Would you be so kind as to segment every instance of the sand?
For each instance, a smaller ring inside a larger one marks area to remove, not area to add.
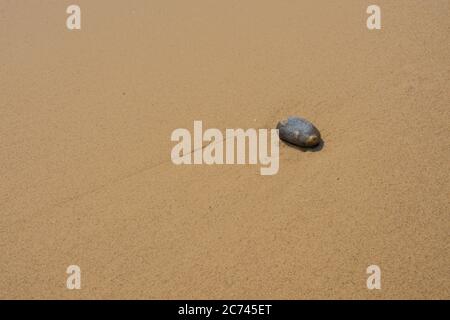
[[[82,9],[82,30],[69,32],[66,27],[66,9],[73,1],[2,1],[0,10],[0,298],[83,299],[115,298],[136,299],[446,299],[450,298],[449,206],[450,114],[450,1],[377,0],[382,10],[382,31],[368,31],[366,8],[373,2],[362,0],[330,1],[271,1],[265,0],[181,1],[75,1]],[[193,120],[201,120],[207,128],[275,128],[277,121],[291,114],[306,117],[319,128],[326,143],[320,152],[305,152],[280,144],[280,171],[274,176],[261,176],[255,165],[205,166],[175,166],[170,160],[172,130],[193,127]],[[368,290],[366,268],[374,263],[382,269],[382,290]],[[66,289],[66,268],[73,263],[81,267],[81,290]]]

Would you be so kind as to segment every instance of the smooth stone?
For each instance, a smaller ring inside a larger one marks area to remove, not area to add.
[[[318,146],[321,142],[321,135],[319,131],[312,123],[305,119],[297,117],[291,116],[287,120],[283,120],[278,123],[277,128],[279,131],[279,135],[280,139],[292,144],[300,147],[311,148]]]

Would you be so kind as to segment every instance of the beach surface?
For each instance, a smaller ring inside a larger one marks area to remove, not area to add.
[[[450,299],[450,196],[450,1],[377,0],[382,12],[382,29],[370,31],[366,28],[367,8],[373,2],[362,0],[330,1],[305,0],[149,1],[76,1],[81,8],[81,30],[70,31],[66,28],[67,8],[73,1],[0,1],[0,298],[81,299]],[[260,165],[173,165],[170,156],[174,143],[169,139],[175,128],[193,129],[194,120],[202,120],[204,128],[274,128],[279,120],[291,115],[306,117],[320,129],[325,143],[319,152],[303,152],[280,142],[280,172],[271,176],[260,176]],[[381,290],[368,290],[366,268],[372,264],[381,267]],[[81,267],[81,290],[66,289],[68,265]]]

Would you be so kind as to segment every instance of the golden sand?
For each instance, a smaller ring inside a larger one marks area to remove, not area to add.
[[[450,298],[449,208],[450,112],[450,1],[377,0],[382,10],[382,30],[368,31],[366,9],[372,2],[363,0],[325,1],[228,0],[158,1],[75,1],[82,9],[82,30],[69,32],[66,27],[66,9],[73,1],[2,1],[0,10],[0,298],[33,298],[284,299],[337,298],[385,299],[398,298]],[[325,144],[321,152],[305,152],[280,144],[280,171],[274,176],[261,176],[256,166],[175,166],[170,159],[172,130],[191,127],[195,119],[212,128],[274,128],[279,120],[295,114],[311,120],[321,131]],[[81,266],[82,290],[66,290],[66,267],[72,264]],[[366,268],[374,263],[382,269],[382,290],[368,290]]]

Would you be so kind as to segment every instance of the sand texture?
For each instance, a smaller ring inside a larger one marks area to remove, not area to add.
[[[96,1],[76,0],[82,11],[82,30],[70,32],[66,27],[66,8],[74,1],[52,0],[0,0],[0,298],[124,299],[390,299],[450,299],[450,173],[450,1],[377,0],[382,10],[382,30],[368,31],[366,8],[372,1],[284,0],[171,1],[165,0]],[[178,128],[192,129],[194,120],[202,120],[205,128],[274,128],[279,120],[291,115],[306,117],[320,129],[325,142],[320,152],[304,152],[280,143],[280,171],[274,176],[262,176],[255,165],[175,166],[171,161],[171,132]],[[66,289],[66,268],[73,263],[82,269],[82,290]],[[373,263],[382,269],[382,290],[368,290],[366,268]]]

